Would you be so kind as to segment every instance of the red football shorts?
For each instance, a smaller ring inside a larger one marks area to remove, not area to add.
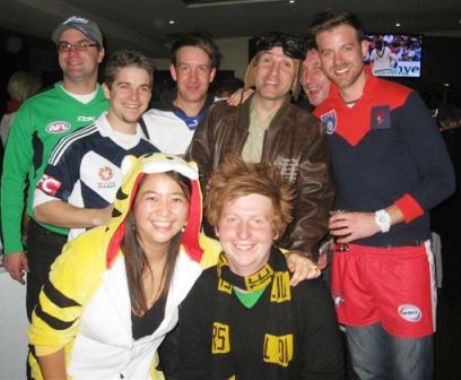
[[[372,247],[350,244],[348,251],[344,252],[335,251],[333,255],[332,272],[332,293],[339,322],[346,325],[357,327],[366,326],[379,322],[387,332],[394,336],[406,338],[417,338],[432,334],[435,330],[435,314],[437,297],[436,293],[434,263],[429,241],[417,246],[409,246],[388,248],[380,247]]]

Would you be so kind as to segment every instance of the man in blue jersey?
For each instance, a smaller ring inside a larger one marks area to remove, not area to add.
[[[141,53],[131,50],[122,50],[113,54],[106,66],[105,71],[104,93],[110,104],[108,112],[104,112],[93,125],[82,129],[61,140],[54,150],[42,177],[37,185],[34,196],[34,210],[36,217],[40,222],[63,227],[71,228],[69,238],[74,238],[86,229],[103,224],[110,219],[112,208],[111,204],[120,185],[122,176],[121,169],[122,160],[129,155],[139,155],[158,151],[145,137],[144,133],[138,122],[141,116],[147,108],[151,97],[153,81],[153,62]]]
[[[190,143],[197,126],[204,118],[209,106],[213,103],[213,96],[208,94],[208,89],[215,76],[220,60],[221,55],[215,43],[207,34],[199,33],[188,33],[179,37],[172,46],[170,73],[177,85],[176,89],[163,95],[159,101],[154,104],[153,108],[142,117],[147,126],[148,137],[158,149],[165,153],[176,154],[184,154]]]

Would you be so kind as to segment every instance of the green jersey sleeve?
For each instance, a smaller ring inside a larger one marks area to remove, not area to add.
[[[29,109],[27,105],[20,108],[13,118],[11,130],[7,142],[3,165],[3,169],[1,187],[1,219],[3,236],[4,252],[5,254],[21,251],[23,250],[22,237],[22,222],[25,205],[25,189],[27,185],[27,180],[28,174],[32,167],[33,150],[32,141],[32,133],[30,115]]]

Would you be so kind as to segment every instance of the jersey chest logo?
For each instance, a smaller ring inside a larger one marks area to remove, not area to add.
[[[86,187],[90,189],[100,197],[110,203],[114,201],[116,192],[121,184],[121,171],[116,165],[104,157],[93,151],[86,153],[80,163],[80,180]]]
[[[64,121],[56,121],[49,123],[46,127],[46,132],[50,134],[60,134],[64,133],[69,130],[71,126],[68,122]]]
[[[78,116],[77,119],[78,122],[83,122],[87,123],[89,122],[93,122],[97,119],[93,116]]]
[[[376,106],[371,109],[371,129],[375,130],[378,129],[391,129],[390,107],[386,105],[382,105],[384,106]]]
[[[113,175],[113,170],[108,166],[104,166],[99,169],[98,174],[101,180],[105,182],[106,182],[112,179]]]
[[[337,125],[337,118],[336,113],[334,109],[333,109],[320,116],[321,121],[326,133],[326,134],[331,135],[335,132]]]

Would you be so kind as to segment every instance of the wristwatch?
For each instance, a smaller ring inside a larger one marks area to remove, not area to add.
[[[389,213],[383,209],[382,209],[375,212],[375,221],[378,226],[379,227],[381,232],[384,233],[388,232],[390,230],[391,222],[391,218]]]

